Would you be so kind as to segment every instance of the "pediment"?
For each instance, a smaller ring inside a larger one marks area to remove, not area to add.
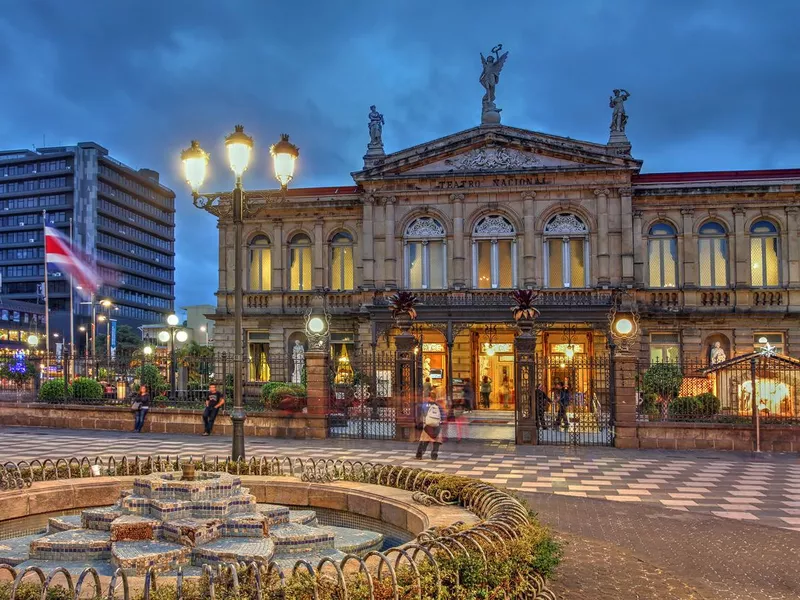
[[[441,174],[532,173],[542,171],[566,169],[584,170],[616,168],[638,171],[643,163],[629,156],[620,155],[604,144],[599,144],[503,126],[490,127],[477,127],[385,156],[372,162],[371,166],[352,174],[356,182],[396,177],[422,177]]]

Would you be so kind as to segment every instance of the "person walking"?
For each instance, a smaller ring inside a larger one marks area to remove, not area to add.
[[[474,390],[471,383],[471,379],[465,379],[463,385],[464,412],[472,412],[475,408],[475,399]]]
[[[540,382],[537,386],[534,396],[535,406],[535,417],[536,427],[544,430],[548,429],[545,416],[547,408],[551,401],[544,390],[543,386]]]
[[[510,383],[507,374],[504,374],[501,383],[499,391],[499,395],[503,410],[507,410],[509,401],[510,393]]]
[[[557,430],[562,423],[565,431],[569,429],[569,421],[566,413],[570,402],[570,397],[569,390],[565,387],[564,383],[559,381],[556,385],[556,398],[558,402],[558,413],[553,427]]]
[[[482,408],[486,409],[490,409],[490,395],[492,390],[491,379],[485,375],[482,379],[480,387],[480,393]]]
[[[426,377],[423,384],[423,400],[427,400],[431,399],[432,395],[432,386],[430,377]]]
[[[440,447],[443,442],[442,429],[442,425],[444,413],[442,406],[432,399],[430,399],[423,403],[421,413],[421,420],[422,430],[420,436],[420,441],[416,453],[416,459],[421,460],[427,450],[428,445],[432,443],[431,459],[437,461]]]
[[[135,414],[135,425],[134,432],[141,433],[147,412],[149,410],[151,398],[146,385],[141,385],[139,389],[139,393],[132,403],[131,407]]]
[[[204,431],[203,435],[207,436],[211,434],[217,414],[224,404],[225,400],[224,396],[221,392],[217,392],[215,384],[210,384],[208,398],[207,396],[205,409],[203,413]]]

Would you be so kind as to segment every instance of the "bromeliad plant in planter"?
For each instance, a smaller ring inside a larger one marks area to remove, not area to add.
[[[399,291],[390,297],[388,307],[394,319],[402,329],[406,329],[410,327],[411,323],[417,316],[416,306],[419,304],[419,299],[413,293],[406,291]]]
[[[532,323],[539,316],[540,311],[532,305],[540,293],[527,289],[525,290],[515,290],[511,296],[514,304],[511,308],[514,320],[518,322],[525,322]]]

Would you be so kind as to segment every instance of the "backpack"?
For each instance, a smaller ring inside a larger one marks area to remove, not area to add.
[[[441,412],[439,406],[435,403],[431,403],[428,408],[425,415],[424,424],[425,426],[438,427],[441,425],[441,419],[442,421]]]

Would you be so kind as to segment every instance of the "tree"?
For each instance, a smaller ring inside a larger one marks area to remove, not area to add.
[[[116,350],[117,354],[129,355],[141,347],[142,343],[141,337],[131,326],[125,325],[118,325],[116,332]],[[107,347],[106,334],[98,334],[96,341],[96,351],[100,354],[105,353]]]
[[[677,364],[665,362],[667,363],[653,363],[647,371],[643,374],[642,381],[642,388],[645,395],[651,395],[656,397],[657,401],[661,406],[662,417],[667,418],[668,404],[678,396],[683,378],[681,367]]]

